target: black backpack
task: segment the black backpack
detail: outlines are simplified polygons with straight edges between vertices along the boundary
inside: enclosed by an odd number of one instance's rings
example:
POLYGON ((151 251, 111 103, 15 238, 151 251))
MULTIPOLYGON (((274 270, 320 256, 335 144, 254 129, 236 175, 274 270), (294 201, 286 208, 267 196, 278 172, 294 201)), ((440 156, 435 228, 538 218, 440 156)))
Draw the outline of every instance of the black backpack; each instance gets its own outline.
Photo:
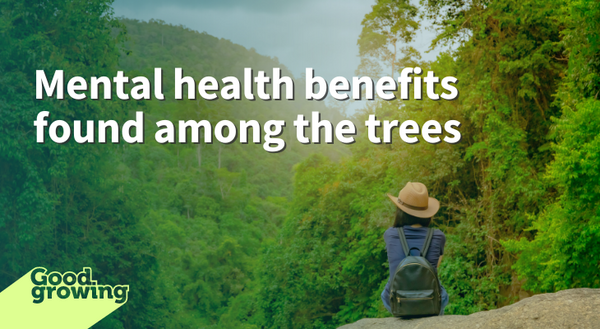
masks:
POLYGON ((397 267, 392 280, 390 294, 392 313, 395 317, 418 317, 439 315, 441 306, 441 297, 440 286, 435 269, 425 257, 430 246, 433 234, 433 229, 427 228, 428 230, 424 245, 420 251, 420 256, 410 256, 410 250, 419 248, 409 249, 404 232, 403 228, 399 226, 398 230, 402 247, 406 256, 397 267))

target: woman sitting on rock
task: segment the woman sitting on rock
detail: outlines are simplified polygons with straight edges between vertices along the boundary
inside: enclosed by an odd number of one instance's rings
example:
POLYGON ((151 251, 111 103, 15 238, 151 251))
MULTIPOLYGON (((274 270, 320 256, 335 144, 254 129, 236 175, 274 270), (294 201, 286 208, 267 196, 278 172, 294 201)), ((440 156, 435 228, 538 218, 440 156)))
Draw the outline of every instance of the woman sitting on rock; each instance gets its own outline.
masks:
POLYGON ((439 306, 439 315, 443 315, 445 307, 448 303, 449 297, 446 291, 437 278, 437 269, 441 263, 446 239, 444 233, 438 229, 429 229, 432 216, 436 214, 440 207, 439 201, 434 198, 429 197, 426 186, 421 183, 409 182, 400 192, 398 197, 387 195, 396 206, 396 214, 394 224, 384 234, 389 265, 390 277, 381 295, 383 303, 387 310, 395 316, 421 316, 436 315, 439 306), (406 245, 402 240, 403 235, 406 245))

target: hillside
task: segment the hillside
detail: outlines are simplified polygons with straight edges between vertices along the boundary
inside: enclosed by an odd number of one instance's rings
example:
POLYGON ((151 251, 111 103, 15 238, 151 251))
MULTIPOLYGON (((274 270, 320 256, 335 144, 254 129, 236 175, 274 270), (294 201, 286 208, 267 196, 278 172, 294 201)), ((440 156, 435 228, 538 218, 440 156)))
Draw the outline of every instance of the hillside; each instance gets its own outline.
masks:
MULTIPOLYGON (((240 172, 244 169, 250 182, 264 187, 257 191, 262 198, 268 195, 291 195, 291 167, 301 159, 314 152, 325 152, 333 158, 338 158, 348 152, 340 146, 302 145, 296 141, 294 128, 291 124, 298 114, 308 115, 313 111, 320 111, 324 117, 335 123, 344 117, 336 111, 326 108, 322 102, 308 101, 299 96, 293 101, 249 101, 244 99, 239 101, 206 101, 197 97, 196 101, 174 101, 173 95, 174 67, 183 68, 185 75, 193 77, 197 81, 206 76, 212 76, 218 79, 228 76, 235 76, 243 82, 243 69, 250 66, 254 71, 263 70, 270 75, 273 67, 281 67, 283 75, 294 76, 276 59, 257 54, 253 49, 249 50, 232 42, 178 26, 167 25, 159 21, 142 22, 126 19, 121 19, 127 31, 127 39, 118 66, 132 76, 137 75, 153 76, 153 67, 162 67, 164 74, 165 102, 152 101, 144 103, 144 109, 152 121, 168 119, 174 122, 178 120, 200 120, 204 119, 214 122, 227 119, 237 123, 241 120, 256 120, 262 123, 268 120, 285 120, 287 125, 282 136, 287 145, 285 152, 273 154, 265 152, 260 144, 241 145, 238 141, 228 145, 174 145, 171 149, 198 153, 202 155, 202 162, 210 166, 219 164, 231 171, 240 172)), ((303 95, 304 85, 301 79, 295 79, 296 95, 303 95)))
MULTIPOLYGON (((293 192, 292 177, 294 165, 310 154, 322 152, 334 160, 347 152, 341 145, 303 145, 295 141, 295 133, 291 124, 297 115, 318 111, 333 121, 341 119, 341 114, 327 108, 321 102, 295 101, 237 101, 173 100, 173 74, 175 66, 184 68, 184 74, 199 80, 208 74, 218 79, 231 75, 242 77, 244 66, 266 71, 270 75, 273 67, 282 67, 284 74, 293 75, 275 59, 263 56, 229 41, 177 26, 172 26, 157 21, 145 22, 122 19, 128 35, 118 66, 131 76, 144 74, 152 77, 154 66, 164 70, 165 101, 152 100, 137 104, 146 113, 148 136, 152 136, 156 130, 154 123, 159 120, 207 120, 214 124, 221 119, 237 123, 241 120, 256 120, 262 123, 271 119, 286 120, 288 124, 282 136, 288 147, 281 153, 267 153, 260 144, 241 144, 237 141, 230 144, 212 143, 162 145, 152 141, 146 144, 126 147, 119 165, 129 181, 135 182, 144 197, 144 215, 140 224, 148 230, 158 263, 154 308, 158 318, 168 328, 205 326, 217 323, 231 301, 241 294, 251 294, 256 285, 255 269, 262 241, 275 237, 284 218, 293 192)), ((303 82, 296 80, 297 93, 302 93, 303 82)))

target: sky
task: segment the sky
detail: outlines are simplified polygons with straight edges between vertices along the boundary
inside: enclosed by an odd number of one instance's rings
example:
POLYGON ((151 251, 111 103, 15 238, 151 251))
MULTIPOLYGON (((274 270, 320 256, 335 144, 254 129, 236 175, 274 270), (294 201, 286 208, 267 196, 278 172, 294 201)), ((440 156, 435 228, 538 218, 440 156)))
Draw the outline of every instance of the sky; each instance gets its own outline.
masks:
MULTIPOLYGON (((113 7, 116 15, 140 20, 159 19, 171 24, 180 25, 221 38, 227 39, 249 49, 254 48, 260 54, 278 58, 281 63, 291 70, 295 77, 300 77, 307 67, 315 68, 315 74, 329 80, 337 76, 344 76, 350 80, 359 64, 357 40, 361 31, 361 22, 376 0, 199 0, 172 0, 168 1, 150 0, 115 0, 113 7)), ((432 61, 438 55, 437 51, 426 54, 433 35, 432 31, 422 31, 413 46, 422 53, 423 59, 432 61)))

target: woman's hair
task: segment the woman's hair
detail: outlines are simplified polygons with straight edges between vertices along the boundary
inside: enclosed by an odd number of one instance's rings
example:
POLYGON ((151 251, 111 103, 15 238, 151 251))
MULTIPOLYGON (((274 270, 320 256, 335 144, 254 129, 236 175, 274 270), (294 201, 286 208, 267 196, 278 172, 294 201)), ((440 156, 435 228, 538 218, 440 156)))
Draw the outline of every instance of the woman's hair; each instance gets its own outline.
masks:
POLYGON ((394 222, 393 227, 401 227, 405 225, 410 225, 419 224, 424 227, 428 227, 429 226, 431 222, 431 218, 422 218, 416 217, 406 213, 400 209, 396 207, 396 214, 394 222))

